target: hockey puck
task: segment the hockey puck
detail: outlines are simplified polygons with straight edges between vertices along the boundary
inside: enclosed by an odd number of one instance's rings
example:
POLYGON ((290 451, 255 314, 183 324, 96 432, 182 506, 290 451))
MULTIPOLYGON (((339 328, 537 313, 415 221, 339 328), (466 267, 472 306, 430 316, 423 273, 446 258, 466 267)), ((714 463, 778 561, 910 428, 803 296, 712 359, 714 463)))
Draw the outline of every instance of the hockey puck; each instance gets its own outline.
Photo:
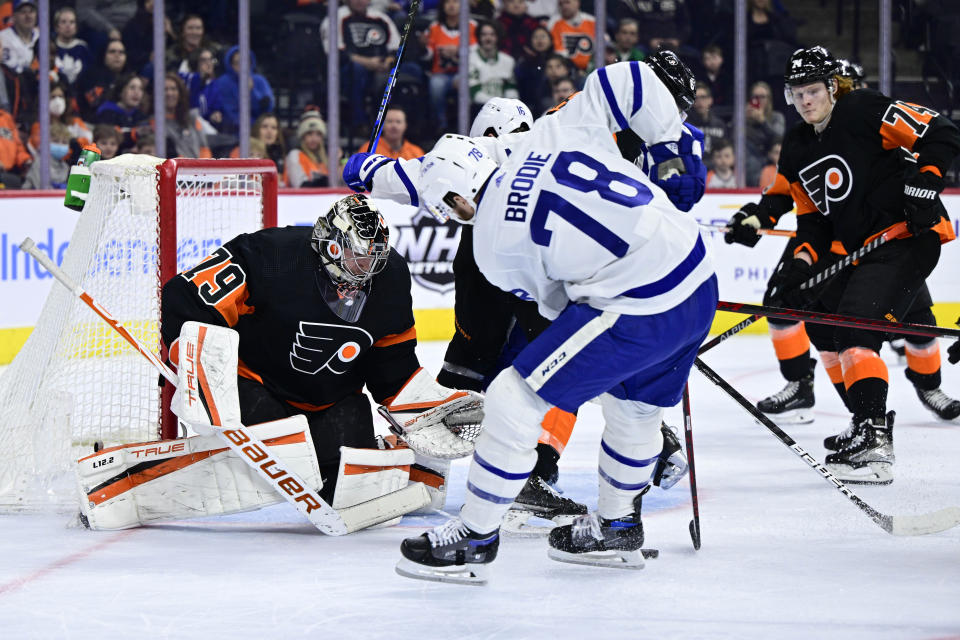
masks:
POLYGON ((645 548, 640 550, 645 560, 646 559, 654 559, 658 558, 659 554, 659 549, 649 549, 645 548))
POLYGON ((94 454, 98 452, 104 448, 103 442, 101 441, 95 441, 93 445, 94 454))

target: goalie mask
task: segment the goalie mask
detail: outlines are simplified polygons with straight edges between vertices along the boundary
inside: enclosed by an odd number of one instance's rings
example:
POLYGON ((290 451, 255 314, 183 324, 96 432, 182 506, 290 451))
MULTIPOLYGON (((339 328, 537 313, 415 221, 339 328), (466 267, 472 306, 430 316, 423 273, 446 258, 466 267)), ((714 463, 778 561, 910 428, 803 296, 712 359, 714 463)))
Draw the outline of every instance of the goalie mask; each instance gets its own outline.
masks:
POLYGON ((389 255, 389 229, 376 206, 365 194, 353 194, 336 201, 327 212, 316 221, 311 238, 311 245, 319 257, 323 273, 318 272, 318 284, 329 306, 340 318, 349 322, 355 322, 362 311, 373 276, 385 268, 389 255))

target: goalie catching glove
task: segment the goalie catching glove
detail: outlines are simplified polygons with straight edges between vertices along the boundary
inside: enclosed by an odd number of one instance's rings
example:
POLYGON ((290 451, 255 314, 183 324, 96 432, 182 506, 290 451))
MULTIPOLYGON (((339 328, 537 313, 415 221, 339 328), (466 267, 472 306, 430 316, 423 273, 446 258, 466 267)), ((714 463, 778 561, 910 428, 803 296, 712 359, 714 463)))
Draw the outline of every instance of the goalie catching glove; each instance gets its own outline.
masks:
POLYGON ((460 458, 472 454, 475 440, 479 434, 483 415, 483 399, 481 394, 471 391, 459 391, 440 386, 425 369, 420 367, 397 394, 379 409, 380 414, 390 423, 392 431, 410 446, 416 453, 445 460, 460 458))

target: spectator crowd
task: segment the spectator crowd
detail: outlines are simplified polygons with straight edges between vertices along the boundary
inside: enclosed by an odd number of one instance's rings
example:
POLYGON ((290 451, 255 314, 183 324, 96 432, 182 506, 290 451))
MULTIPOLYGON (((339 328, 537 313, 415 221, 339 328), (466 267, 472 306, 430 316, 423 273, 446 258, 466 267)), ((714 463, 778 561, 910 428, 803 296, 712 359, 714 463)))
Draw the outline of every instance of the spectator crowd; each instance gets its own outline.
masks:
MULTIPOLYGON (((538 116, 579 89, 594 65, 596 47, 604 47, 603 63, 642 59, 662 47, 676 51, 700 79, 689 121, 705 132, 711 187, 733 187, 734 165, 742 163, 749 187, 768 179, 786 124, 782 100, 782 68, 768 63, 773 51, 798 47, 786 0, 749 0, 750 88, 746 101, 747 159, 734 158, 730 123, 735 99, 729 60, 733 17, 716 0, 607 0, 604 43, 596 43, 595 0, 471 0, 468 34, 460 34, 461 0, 424 0, 410 35, 376 152, 393 157, 416 157, 456 121, 457 76, 466 65, 472 117, 490 97, 517 97, 538 116), (460 60, 460 37, 469 39, 469 58, 460 60)), ((39 38, 36 1, 6 0, 0 6, 3 81, 0 88, 0 180, 4 188, 34 188, 39 185, 38 156, 49 153, 53 186, 61 188, 84 143, 95 142, 106 159, 127 152, 156 152, 153 74, 153 0, 51 0, 51 86, 49 106, 50 149, 40 150, 38 111, 39 38)), ((250 63, 251 155, 275 161, 287 187, 327 186, 332 163, 326 154, 327 7, 318 0, 277 0, 250 21, 254 25, 250 63), (312 36, 298 41, 296 29, 313 28, 312 36), (292 70, 297 46, 305 53, 292 70)), ((234 1, 166 0, 163 103, 166 154, 171 157, 237 157, 239 144, 239 52, 234 1)), ((395 64, 409 0, 342 0, 337 15, 342 153, 365 150, 387 79, 395 64)))

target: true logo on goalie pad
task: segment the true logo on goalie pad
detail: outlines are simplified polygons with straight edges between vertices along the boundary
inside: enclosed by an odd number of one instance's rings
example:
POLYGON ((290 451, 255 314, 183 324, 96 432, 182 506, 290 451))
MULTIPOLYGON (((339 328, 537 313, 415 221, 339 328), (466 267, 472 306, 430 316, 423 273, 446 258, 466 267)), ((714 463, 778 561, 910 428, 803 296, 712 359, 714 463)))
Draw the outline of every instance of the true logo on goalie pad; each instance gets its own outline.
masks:
POLYGON ((290 355, 290 362, 293 369, 300 372, 315 375, 325 368, 336 374, 344 374, 349 368, 351 363, 365 350, 371 347, 374 341, 368 332, 358 327, 320 323, 300 322, 290 355))

